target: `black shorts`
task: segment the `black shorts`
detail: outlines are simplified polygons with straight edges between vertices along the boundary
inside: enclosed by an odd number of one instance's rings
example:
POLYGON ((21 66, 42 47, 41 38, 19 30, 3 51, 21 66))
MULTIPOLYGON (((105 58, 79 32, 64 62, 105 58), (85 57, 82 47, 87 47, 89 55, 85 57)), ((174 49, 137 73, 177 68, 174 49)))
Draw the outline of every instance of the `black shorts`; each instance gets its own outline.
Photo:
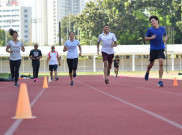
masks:
POLYGON ((57 71, 58 65, 49 65, 49 71, 57 71))
POLYGON ((72 70, 76 71, 77 69, 78 62, 78 58, 73 58, 75 59, 67 59, 68 69, 69 67, 69 73, 72 73, 72 70))
POLYGON ((164 49, 160 49, 158 50, 150 50, 150 57, 149 61, 152 62, 154 62, 155 59, 159 59, 160 58, 165 59, 164 49))

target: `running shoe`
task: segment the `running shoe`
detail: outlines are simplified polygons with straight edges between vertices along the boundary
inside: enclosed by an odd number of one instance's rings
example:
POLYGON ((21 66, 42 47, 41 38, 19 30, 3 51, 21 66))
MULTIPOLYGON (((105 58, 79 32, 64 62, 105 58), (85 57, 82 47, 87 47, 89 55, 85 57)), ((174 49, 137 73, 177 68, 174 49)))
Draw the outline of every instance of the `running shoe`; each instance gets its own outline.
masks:
POLYGON ((36 78, 32 81, 36 82, 36 78))
POLYGON ((51 80, 53 80, 53 77, 51 77, 51 80))
POLYGON ((59 78, 57 77, 55 77, 55 81, 59 80, 59 78))
POLYGON ((73 72, 73 76, 75 79, 76 75, 76 71, 73 72))
POLYGON ((13 85, 16 87, 20 87, 20 85, 18 84, 13 85))
POLYGON ((158 82, 158 86, 163 87, 163 83, 164 82, 160 81, 158 82))
POLYGON ((36 82, 39 82, 38 78, 36 78, 36 82))
POLYGON ((146 72, 145 76, 145 80, 148 81, 149 77, 149 73, 146 72))
POLYGON ((108 84, 109 84, 109 80, 107 79, 105 79, 105 83, 108 84))
POLYGON ((73 86, 73 81, 72 82, 71 80, 70 85, 73 86))

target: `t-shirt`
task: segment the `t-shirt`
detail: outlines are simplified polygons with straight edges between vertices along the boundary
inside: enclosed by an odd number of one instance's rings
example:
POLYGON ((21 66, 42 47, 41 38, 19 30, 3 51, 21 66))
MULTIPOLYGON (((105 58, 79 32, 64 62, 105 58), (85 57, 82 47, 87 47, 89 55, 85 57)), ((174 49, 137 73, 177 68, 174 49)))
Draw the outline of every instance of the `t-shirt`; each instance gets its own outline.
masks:
POLYGON ((49 61, 49 65, 57 65, 58 64, 57 60, 59 56, 58 57, 58 52, 56 51, 52 52, 52 51, 48 53, 48 57, 50 60, 49 61))
POLYGON ((10 40, 7 45, 7 46, 11 48, 9 49, 14 51, 11 53, 10 52, 10 56, 9 59, 12 60, 18 60, 22 59, 20 52, 21 47, 23 47, 23 43, 19 40, 20 41, 15 42, 12 40, 10 40))
POLYGON ((114 67, 119 67, 119 64, 120 60, 118 59, 119 60, 114 59, 114 67))
MULTIPOLYGON (((33 49, 32 51, 31 49, 29 56, 33 56, 31 57, 36 58, 42 56, 42 54, 40 50, 39 49, 37 50, 33 49)), ((32 62, 35 61, 40 61, 40 59, 36 60, 38 59, 34 60, 32 58, 32 62)))
POLYGON ((166 33, 166 31, 165 27, 161 26, 160 25, 158 29, 156 29, 153 27, 148 28, 147 32, 145 36, 148 37, 153 37, 151 36, 156 35, 156 38, 155 39, 151 39, 150 42, 150 50, 153 50, 164 49, 165 47, 163 40, 163 35, 167 34, 166 33))
POLYGON ((116 37, 114 33, 109 32, 108 34, 103 34, 105 33, 100 34, 98 38, 98 42, 101 42, 102 40, 102 47, 101 51, 108 54, 114 54, 114 49, 110 46, 113 45, 113 42, 117 41, 116 37))
POLYGON ((65 45, 68 49, 67 58, 70 59, 78 58, 78 47, 76 46, 80 45, 79 41, 77 40, 72 41, 68 40, 66 41, 64 47, 65 45))

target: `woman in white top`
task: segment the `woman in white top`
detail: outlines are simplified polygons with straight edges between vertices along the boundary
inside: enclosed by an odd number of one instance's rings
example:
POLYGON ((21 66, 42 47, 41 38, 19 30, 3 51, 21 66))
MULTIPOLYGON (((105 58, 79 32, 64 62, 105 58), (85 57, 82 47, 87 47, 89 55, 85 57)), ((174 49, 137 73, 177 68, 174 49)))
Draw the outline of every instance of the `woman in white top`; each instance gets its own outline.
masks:
POLYGON ((10 40, 7 45, 6 50, 9 54, 10 52, 10 58, 9 56, 10 63, 11 79, 14 80, 15 80, 15 86, 18 87, 19 87, 19 84, 17 84, 19 77, 19 69, 21 64, 21 60, 22 58, 20 52, 20 48, 24 53, 25 49, 23 43, 19 40, 18 39, 18 33, 12 29, 10 29, 9 32, 13 39, 14 40, 10 40))
POLYGON ((76 73, 78 62, 78 52, 77 45, 79 48, 79 52, 80 50, 79 56, 81 56, 81 48, 80 44, 78 40, 75 40, 75 37, 74 32, 70 32, 69 34, 70 40, 68 40, 66 41, 64 46, 63 51, 64 52, 68 51, 67 56, 67 62, 69 70, 69 74, 71 82, 70 85, 74 86, 73 85, 73 76, 74 78, 76 77, 76 73))

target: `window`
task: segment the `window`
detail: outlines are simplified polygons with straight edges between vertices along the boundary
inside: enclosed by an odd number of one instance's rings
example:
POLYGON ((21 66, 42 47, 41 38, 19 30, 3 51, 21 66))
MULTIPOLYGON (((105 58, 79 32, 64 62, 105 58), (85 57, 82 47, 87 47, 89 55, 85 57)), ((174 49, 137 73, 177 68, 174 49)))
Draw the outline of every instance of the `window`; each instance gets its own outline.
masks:
POLYGON ((24 17, 28 17, 28 15, 24 15, 24 17))
POLYGON ((27 8, 25 11, 24 9, 24 12, 28 12, 27 8))
POLYGON ((19 22, 19 20, 12 20, 13 24, 15 22, 19 22))
POLYGON ((28 35, 25 35, 25 38, 28 38, 28 35))
POLYGON ((27 21, 29 20, 24 20, 25 23, 29 22, 27 21))
POLYGON ((19 15, 17 14, 13 15, 11 16, 13 17, 19 17, 19 15))
POLYGON ((12 12, 19 12, 19 9, 13 9, 12 12))
POLYGON ((26 33, 28 33, 28 30, 23 31, 26 33))
POLYGON ((28 25, 24 25, 25 28, 28 28, 28 25))
POLYGON ((12 27, 19 27, 19 25, 12 25, 12 27))

